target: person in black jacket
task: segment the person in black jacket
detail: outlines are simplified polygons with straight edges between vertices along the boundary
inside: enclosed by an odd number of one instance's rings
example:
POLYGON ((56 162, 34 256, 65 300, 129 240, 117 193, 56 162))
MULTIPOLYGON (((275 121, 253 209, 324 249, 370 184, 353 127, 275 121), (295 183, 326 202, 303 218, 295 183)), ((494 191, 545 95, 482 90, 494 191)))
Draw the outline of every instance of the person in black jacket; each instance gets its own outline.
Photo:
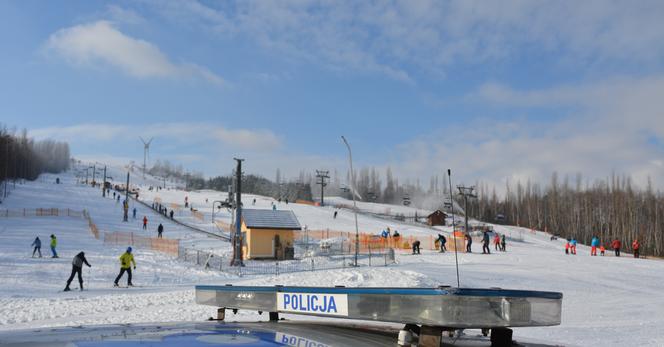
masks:
POLYGON ((487 231, 484 231, 483 234, 483 254, 491 254, 490 251, 489 245, 490 243, 490 239, 489 235, 487 231))
POLYGON ((446 244, 447 240, 444 235, 440 234, 438 234, 438 238, 439 246, 440 247, 439 252, 443 253, 444 252, 446 251, 446 244))
POLYGON ((89 267, 91 266, 86 259, 84 252, 80 252, 80 253, 76 255, 73 259, 72 264, 72 271, 65 288, 64 291, 70 291, 70 284, 77 273, 80 286, 80 289, 82 292, 83 288, 82 269, 82 265, 85 264, 89 267))

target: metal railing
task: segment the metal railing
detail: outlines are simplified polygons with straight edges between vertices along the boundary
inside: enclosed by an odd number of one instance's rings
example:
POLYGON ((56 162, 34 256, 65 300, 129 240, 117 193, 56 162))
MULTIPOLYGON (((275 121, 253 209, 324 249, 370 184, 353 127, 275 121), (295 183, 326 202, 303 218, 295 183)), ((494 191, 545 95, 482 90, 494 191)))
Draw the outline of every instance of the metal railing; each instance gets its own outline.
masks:
MULTIPOLYGON (((277 261, 275 260, 244 260, 244 266, 240 267, 230 265, 232 258, 230 255, 218 255, 210 252, 180 247, 178 258, 183 261, 195 264, 205 269, 219 271, 240 276, 265 275, 277 275, 287 273, 349 268, 354 267, 354 255, 343 254, 339 255, 304 257, 298 259, 277 261)), ((358 266, 362 267, 371 266, 376 267, 383 266, 387 266, 395 263, 395 258, 393 250, 380 253, 360 254, 358 258, 358 266)))

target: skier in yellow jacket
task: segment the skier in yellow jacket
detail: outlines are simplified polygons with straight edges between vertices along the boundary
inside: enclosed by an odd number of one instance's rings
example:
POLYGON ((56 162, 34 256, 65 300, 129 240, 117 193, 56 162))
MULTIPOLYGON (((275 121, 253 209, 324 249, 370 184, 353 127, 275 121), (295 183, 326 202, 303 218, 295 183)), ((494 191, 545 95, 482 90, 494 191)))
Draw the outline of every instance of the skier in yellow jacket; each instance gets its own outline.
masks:
POLYGON ((119 281, 126 271, 128 275, 128 286, 133 286, 132 281, 132 272, 131 265, 133 262, 133 268, 136 269, 136 263, 133 256, 131 247, 128 247, 126 252, 119 257, 121 265, 121 269, 119 274, 116 278, 114 282, 114 286, 118 286, 119 281))

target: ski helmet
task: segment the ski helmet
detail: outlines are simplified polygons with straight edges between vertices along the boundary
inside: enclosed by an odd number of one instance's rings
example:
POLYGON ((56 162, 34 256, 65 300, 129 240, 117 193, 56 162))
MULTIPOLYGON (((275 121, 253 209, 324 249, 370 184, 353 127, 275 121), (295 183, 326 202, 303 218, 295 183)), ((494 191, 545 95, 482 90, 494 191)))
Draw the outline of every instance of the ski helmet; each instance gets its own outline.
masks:
POLYGON ((128 247, 127 250, 127 252, 131 253, 132 251, 132 247, 128 247))

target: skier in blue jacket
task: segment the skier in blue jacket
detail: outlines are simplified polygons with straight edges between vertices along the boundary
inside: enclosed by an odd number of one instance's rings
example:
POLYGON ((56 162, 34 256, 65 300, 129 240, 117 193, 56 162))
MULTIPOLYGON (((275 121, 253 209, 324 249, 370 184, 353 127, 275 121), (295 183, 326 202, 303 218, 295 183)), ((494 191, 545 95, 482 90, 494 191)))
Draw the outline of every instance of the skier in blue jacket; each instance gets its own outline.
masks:
POLYGON ((32 255, 33 259, 35 257, 35 253, 38 252, 40 258, 42 257, 41 250, 41 241, 38 236, 33 242, 32 245, 34 247, 32 255))
POLYGON ((598 237, 594 236, 591 241, 591 256, 596 256, 597 254, 597 247, 598 247, 600 242, 599 241, 598 237))

